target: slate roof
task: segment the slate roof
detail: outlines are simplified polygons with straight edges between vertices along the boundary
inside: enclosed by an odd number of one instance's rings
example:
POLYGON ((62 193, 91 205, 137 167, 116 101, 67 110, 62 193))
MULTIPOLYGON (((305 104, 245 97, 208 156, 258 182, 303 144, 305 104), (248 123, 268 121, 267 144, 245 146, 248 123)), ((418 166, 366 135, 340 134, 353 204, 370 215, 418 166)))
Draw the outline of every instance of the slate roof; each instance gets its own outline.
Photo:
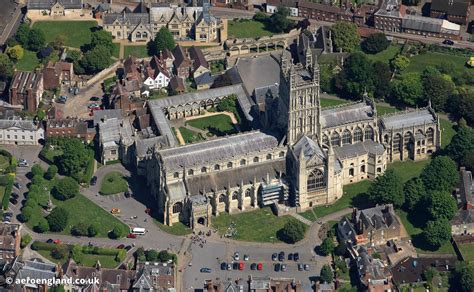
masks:
POLYGON ((318 144, 318 143, 306 136, 302 136, 297 142, 294 146, 294 152, 296 156, 296 157, 300 157, 302 150, 305 160, 309 160, 311 158, 315 155, 319 157, 322 161, 326 158, 325 154, 318 144))
POLYGON ((334 150, 336 152, 336 156, 340 159, 344 159, 352 157, 356 157, 368 153, 372 154, 381 155, 385 152, 384 146, 378 143, 371 140, 365 140, 367 141, 360 142, 353 144, 344 145, 340 147, 335 147, 334 150))
POLYGON ((357 211, 356 218, 357 221, 361 220, 367 229, 369 228, 378 229, 383 228, 387 229, 393 226, 399 226, 400 223, 394 212, 392 204, 387 204, 385 205, 379 205, 375 207, 357 211))
POLYGON ((424 123, 428 124, 432 124, 437 122, 435 115, 428 109, 421 109, 417 110, 409 111, 397 113, 381 117, 380 119, 382 126, 386 129, 399 129, 403 127, 407 127, 418 126, 425 124, 424 123))
POLYGON ((197 86, 202 85, 212 85, 214 81, 214 77, 212 76, 210 72, 205 72, 194 79, 195 82, 197 86))
POLYGON ((176 68, 187 67, 191 67, 192 63, 191 62, 187 56, 183 48, 179 45, 177 45, 173 50, 173 55, 175 59, 174 62, 174 64, 176 68))
POLYGON ((55 278, 56 274, 56 265, 47 263, 43 263, 38 261, 24 261, 21 268, 17 274, 16 279, 28 279, 26 278, 35 279, 51 279, 55 278))
POLYGON ((465 168, 461 168, 460 173, 461 180, 460 183, 460 194, 461 202, 466 205, 467 204, 473 205, 474 203, 474 182, 473 178, 472 173, 471 171, 467 171, 465 168))
POLYGON ((165 136, 156 136, 158 137, 154 137, 146 139, 138 139, 136 143, 136 151, 137 157, 143 157, 147 156, 148 152, 152 152, 155 147, 161 148, 168 145, 168 141, 167 141, 165 136))
POLYGON ((58 2, 66 9, 81 9, 83 5, 83 0, 28 0, 27 7, 28 9, 32 10, 45 9, 49 9, 57 2, 58 2))
POLYGON ((110 13, 104 14, 103 19, 103 24, 106 25, 110 25, 114 23, 116 20, 120 24, 125 24, 129 22, 132 25, 145 24, 149 23, 149 14, 147 13, 129 13, 124 12, 120 13, 110 13))
POLYGON ((469 8, 470 2, 469 0, 432 0, 431 3, 431 10, 443 12, 449 14, 447 15, 451 15, 466 16, 469 8))
POLYGON ((454 217, 451 222, 452 225, 471 224, 474 223, 474 209, 461 209, 463 210, 459 210, 454 217))
POLYGON ((351 103, 353 104, 339 106, 321 111, 321 123, 323 128, 330 128, 346 124, 358 122, 362 121, 373 120, 375 113, 371 106, 365 102, 359 102, 357 103, 351 103))
POLYGON ((209 65, 201 49, 197 47, 193 46, 188 50, 191 60, 193 60, 193 66, 194 70, 195 70, 201 66, 205 68, 209 68, 209 65))
POLYGON ((278 147, 278 140, 273 136, 257 131, 253 131, 240 134, 183 146, 160 151, 161 156, 164 168, 168 171, 180 170, 184 167, 189 168, 213 163, 221 161, 228 161, 240 156, 245 156, 262 151, 278 147))
POLYGON ((443 22, 443 20, 441 19, 437 19, 433 18, 414 15, 406 15, 402 20, 402 26, 404 29, 408 29, 422 31, 438 33, 440 33, 443 22))
POLYGON ((393 277, 393 281, 398 285, 403 284, 416 283, 422 280, 422 275, 425 270, 429 267, 433 267, 440 272, 446 272, 452 270, 457 260, 454 256, 451 258, 421 258, 423 257, 417 258, 409 257, 401 261, 392 268, 391 270, 393 277), (445 269, 447 265, 448 269, 445 269))
POLYGON ((33 131, 37 129, 37 127, 33 122, 32 120, 20 120, 14 119, 16 120, 0 120, 0 129, 18 128, 24 130, 33 131))

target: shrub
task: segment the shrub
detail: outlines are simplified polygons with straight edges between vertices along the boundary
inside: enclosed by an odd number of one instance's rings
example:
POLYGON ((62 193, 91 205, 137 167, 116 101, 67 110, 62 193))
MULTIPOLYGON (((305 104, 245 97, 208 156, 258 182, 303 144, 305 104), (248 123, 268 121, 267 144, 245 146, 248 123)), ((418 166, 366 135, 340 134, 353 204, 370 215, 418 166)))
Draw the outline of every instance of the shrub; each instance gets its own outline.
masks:
POLYGON ((291 220, 291 221, 286 222, 284 226, 278 233, 278 237, 282 240, 288 243, 294 243, 299 241, 303 239, 306 231, 306 225, 303 223, 299 221, 295 220, 291 220))
POLYGON ((31 248, 34 250, 42 250, 51 251, 57 247, 55 246, 57 245, 48 243, 37 241, 36 241, 31 244, 31 248))
POLYGON ((58 199, 58 200, 62 200, 64 201, 72 198, 76 196, 79 192, 79 185, 76 180, 70 177, 66 177, 62 179, 58 181, 58 182, 54 188, 53 193, 54 197, 58 199))
POLYGON ((58 172, 58 167, 55 165, 50 165, 47 170, 44 176, 46 179, 50 180, 54 178, 58 172))
POLYGON ((32 240, 32 239, 31 235, 27 234, 26 233, 23 237, 22 235, 20 246, 21 248, 25 248, 32 240))
POLYGON ((71 232, 73 235, 80 236, 84 236, 88 235, 88 227, 86 223, 80 222, 74 226, 71 230, 71 232))
POLYGON ((57 207, 53 209, 53 211, 47 216, 47 220, 51 231, 58 232, 63 231, 67 225, 68 217, 68 211, 61 207, 57 207))
POLYGON ((44 174, 44 171, 42 167, 38 164, 34 164, 31 169, 31 174, 32 172, 33 177, 36 176, 41 176, 41 178, 44 174))
POLYGON ((38 222, 36 226, 34 226, 34 231, 38 232, 39 233, 43 233, 47 231, 48 231, 49 227, 48 222, 45 218, 41 218, 38 222))
POLYGON ((119 227, 114 227, 112 231, 109 233, 109 237, 113 239, 118 239, 122 237, 123 237, 124 233, 124 231, 119 227))
POLYGON ((95 225, 91 224, 88 228, 87 231, 87 235, 90 237, 94 237, 98 234, 97 227, 95 225))
POLYGON ((24 222, 28 222, 30 219, 33 212, 33 209, 30 207, 24 207, 19 217, 20 221, 24 222))
POLYGON ((2 206, 3 210, 7 210, 9 205, 9 202, 13 187, 13 183, 14 181, 13 177, 9 176, 7 184, 5 187, 5 190, 4 195, 2 201, 2 206))
POLYGON ((152 262, 158 261, 158 259, 159 253, 155 250, 149 250, 145 251, 145 256, 147 261, 154 261, 152 262))
POLYGON ((67 247, 63 246, 58 246, 51 251, 51 256, 55 259, 62 259, 68 256, 69 255, 69 251, 67 247))
POLYGON ((371 54, 375 54, 387 49, 390 44, 390 43, 387 39, 385 34, 383 33, 375 33, 370 35, 362 42, 361 46, 364 51, 371 54))
POLYGON ((120 249, 117 253, 115 259, 115 261, 120 262, 121 262, 125 259, 126 255, 126 250, 124 249, 120 249))

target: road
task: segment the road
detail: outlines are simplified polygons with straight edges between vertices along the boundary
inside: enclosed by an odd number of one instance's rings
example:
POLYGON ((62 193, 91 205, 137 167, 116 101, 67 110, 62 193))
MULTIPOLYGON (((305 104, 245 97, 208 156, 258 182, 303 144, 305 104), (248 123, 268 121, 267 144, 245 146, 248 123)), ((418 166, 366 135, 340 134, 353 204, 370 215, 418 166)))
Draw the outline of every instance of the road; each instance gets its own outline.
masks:
MULTIPOLYGON (((25 231, 32 235, 35 240, 45 241, 51 238, 59 239, 64 243, 101 246, 106 247, 115 247, 120 244, 142 246, 146 249, 169 250, 180 255, 177 282, 179 286, 177 291, 187 291, 203 287, 204 281, 208 279, 217 279, 238 278, 247 279, 250 274, 257 276, 290 277, 301 281, 305 288, 318 275, 322 265, 328 262, 329 258, 320 256, 315 253, 315 248, 321 241, 317 236, 320 226, 316 223, 312 225, 304 240, 292 245, 281 243, 274 244, 266 243, 243 242, 227 239, 222 239, 216 234, 203 239, 207 241, 201 247, 200 242, 193 242, 192 235, 184 236, 175 236, 164 232, 154 222, 153 218, 144 212, 146 208, 156 206, 147 189, 141 177, 136 177, 119 163, 99 168, 95 174, 98 178, 97 184, 88 188, 81 189, 81 193, 108 212, 113 208, 119 208, 122 212, 117 217, 131 227, 143 227, 147 230, 146 234, 135 239, 126 238, 118 240, 114 240, 107 238, 93 238, 51 234, 36 234, 24 226, 25 231), (133 198, 127 198, 122 194, 104 196, 98 195, 99 187, 105 175, 112 171, 121 172, 127 180, 134 195, 133 198), (288 267, 287 272, 274 272, 271 259, 272 253, 283 251, 287 254, 299 251, 300 257, 300 263, 310 264, 310 271, 297 271, 297 262, 285 261, 288 267), (245 253, 250 257, 243 271, 234 271, 220 270, 220 263, 225 262, 231 262, 234 252, 239 252, 242 258, 245 253), (263 263, 265 267, 263 271, 250 271, 250 266, 252 262, 263 263), (210 274, 200 273, 201 267, 209 267, 214 271, 210 274), (131 219, 132 215, 139 218, 131 219)), ((34 162, 40 163, 46 168, 47 164, 39 160, 38 155, 41 148, 37 146, 8 146, 4 148, 17 157, 27 159, 31 166, 27 168, 18 168, 16 180, 22 183, 24 192, 29 181, 26 175, 34 162)), ((345 209, 318 220, 324 222, 337 219, 350 212, 350 209, 345 209)), ((10 205, 10 210, 19 215, 20 203, 16 206, 10 205)))

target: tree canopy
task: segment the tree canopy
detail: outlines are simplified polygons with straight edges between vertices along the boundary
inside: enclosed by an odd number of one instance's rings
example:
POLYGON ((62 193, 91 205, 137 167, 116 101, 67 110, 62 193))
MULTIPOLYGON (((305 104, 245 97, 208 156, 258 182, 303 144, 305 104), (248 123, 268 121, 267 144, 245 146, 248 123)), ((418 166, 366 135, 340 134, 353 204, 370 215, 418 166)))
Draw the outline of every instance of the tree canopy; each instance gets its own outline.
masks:
POLYGON ((404 187, 405 201, 405 205, 404 205, 406 210, 411 211, 415 210, 415 209, 420 202, 422 202, 425 197, 426 191, 423 182, 420 177, 415 177, 405 183, 404 187))
POLYGON ((22 59, 24 55, 24 49, 20 46, 22 45, 15 45, 17 46, 9 47, 7 48, 6 53, 10 58, 16 62, 22 59))
POLYGON ((399 79, 394 80, 391 84, 391 98, 397 102, 400 102, 408 105, 413 106, 417 105, 421 100, 423 96, 423 86, 419 74, 415 72, 411 72, 402 75, 399 79))
POLYGON ((474 287, 474 267, 467 262, 458 262, 455 269, 454 274, 453 289, 460 292, 472 292, 472 287, 474 287))
POLYGON ((359 46, 360 38, 357 32, 357 25, 353 23, 344 21, 339 21, 334 24, 331 28, 334 45, 337 50, 342 49, 343 52, 352 52, 355 48, 359 46))
POLYGON ((375 33, 368 36, 361 44, 362 49, 366 52, 370 54, 375 54, 387 49, 390 44, 390 41, 388 41, 386 36, 384 33, 380 32, 379 33, 375 33))
POLYGON ((280 5, 277 9, 277 13, 276 11, 270 18, 270 23, 272 28, 275 32, 280 33, 286 31, 290 28, 291 28, 293 22, 289 19, 288 20, 289 12, 290 12, 288 8, 280 5))
POLYGON ((429 195, 429 205, 428 210, 431 216, 434 221, 444 218, 450 221, 454 216, 457 210, 456 200, 452 197, 450 193, 442 191, 432 191, 429 195))
POLYGON ((106 68, 110 65, 111 61, 111 54, 109 48, 100 45, 95 47, 91 50, 86 52, 83 56, 81 63, 82 67, 84 68, 87 73, 92 74, 100 71, 106 68))
POLYGON ((425 99, 431 99, 432 105, 434 109, 438 111, 442 111, 446 108, 446 104, 451 95, 454 93, 455 86, 453 82, 451 81, 449 77, 444 76, 440 75, 430 76, 423 79, 423 87, 425 99))
POLYGON ((377 61, 372 64, 372 69, 374 73, 373 75, 374 97, 382 99, 389 95, 390 91, 390 83, 392 75, 389 65, 381 61, 377 61))
POLYGON ((63 155, 59 158, 58 165, 60 171, 66 175, 70 176, 74 176, 78 174, 87 165, 90 155, 88 150, 81 140, 74 138, 69 139, 64 139, 62 147, 63 147, 63 155))
POLYGON ((344 68, 337 76, 335 82, 336 88, 344 95, 348 96, 348 97, 357 99, 361 97, 365 91, 371 92, 373 89, 374 74, 371 61, 364 55, 360 53, 355 53, 350 55, 344 63, 344 68))
POLYGON ((451 192, 453 187, 458 183, 459 176, 456 163, 452 159, 447 156, 437 156, 426 166, 421 175, 421 177, 427 190, 440 191, 451 192))
POLYGON ((6 54, 0 53, 0 80, 6 80, 10 78, 13 74, 14 64, 6 54))
POLYGON ((66 228, 69 215, 68 214, 67 210, 61 207, 57 207, 52 210, 52 211, 46 218, 48 222, 50 230, 54 232, 58 232, 62 231, 66 228))
POLYGON ((403 55, 399 54, 393 59, 392 59, 390 63, 393 69, 397 72, 403 71, 404 70, 408 67, 410 63, 410 59, 407 57, 403 55))
POLYGON ((77 181, 70 177, 64 177, 63 179, 59 180, 54 188, 54 192, 53 193, 55 198, 61 200, 67 200, 72 198, 79 194, 79 185, 77 181))
POLYGON ((172 50, 176 45, 173 36, 167 27, 162 27, 158 32, 156 35, 154 40, 151 46, 151 50, 153 54, 158 54, 162 51, 166 49, 172 50))
POLYGON ((286 222, 284 226, 279 232, 279 238, 284 241, 290 243, 294 243, 299 241, 303 239, 305 234, 306 228, 306 226, 302 222, 295 220, 291 220, 286 222))
POLYGON ((113 38, 110 32, 100 29, 101 30, 94 31, 92 34, 91 38, 91 42, 90 44, 92 48, 99 47, 97 46, 102 46, 108 49, 111 55, 114 47, 113 44, 113 38))
POLYGON ((31 29, 28 35, 28 46, 27 44, 28 49, 34 51, 38 51, 46 45, 46 40, 43 31, 38 29, 32 28, 34 29, 31 29))
POLYGON ((436 221, 428 221, 424 230, 422 234, 425 242, 428 246, 434 249, 438 249, 442 245, 451 238, 451 226, 448 220, 444 218, 436 221))
POLYGON ((320 279, 322 283, 332 283, 334 275, 332 270, 330 266, 326 264, 322 267, 320 274, 320 279))
POLYGON ((322 254, 326 256, 330 254, 334 251, 335 247, 332 238, 326 237, 321 244, 319 248, 322 254))
POLYGON ((454 136, 451 141, 447 146, 445 150, 449 157, 460 163, 467 153, 474 150, 474 131, 467 127, 461 127, 454 136))
POLYGON ((400 179, 392 169, 388 169, 383 175, 379 176, 375 179, 374 183, 371 184, 367 193, 370 201, 374 204, 385 204, 390 203, 397 207, 401 207, 404 202, 404 198, 403 185, 400 179))

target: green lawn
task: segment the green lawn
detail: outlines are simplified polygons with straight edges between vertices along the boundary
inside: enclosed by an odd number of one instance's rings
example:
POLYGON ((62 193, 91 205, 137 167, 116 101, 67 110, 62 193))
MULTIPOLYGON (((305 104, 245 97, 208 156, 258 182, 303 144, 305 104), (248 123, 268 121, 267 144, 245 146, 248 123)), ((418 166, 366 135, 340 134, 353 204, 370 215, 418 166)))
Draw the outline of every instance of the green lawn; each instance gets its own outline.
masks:
POLYGON ((424 70, 428 66, 434 66, 441 65, 446 62, 453 63, 458 70, 466 70, 465 64, 468 58, 464 56, 460 56, 452 54, 447 54, 435 52, 428 52, 426 53, 417 55, 410 58, 410 64, 406 70, 404 70, 404 73, 409 72, 420 72, 424 70))
POLYGON ((193 230, 181 222, 175 223, 171 226, 164 225, 164 224, 156 220, 153 221, 158 225, 160 229, 170 234, 180 236, 186 235, 191 233, 192 231, 193 230))
POLYGON ((297 220, 290 216, 283 216, 279 217, 275 216, 269 208, 263 208, 253 211, 231 215, 226 212, 221 213, 219 216, 212 218, 212 223, 213 227, 218 229, 219 234, 224 235, 232 221, 236 225, 236 234, 233 239, 246 241, 265 242, 281 242, 277 237, 277 232, 290 220, 297 220))
POLYGON ((458 245, 460 251, 465 261, 474 262, 474 244, 462 244, 458 245))
MULTIPOLYGON (((88 254, 82 253, 82 260, 80 265, 89 267, 93 267, 99 260, 102 267, 112 269, 118 266, 119 262, 115 261, 115 255, 102 255, 88 254)), ((63 266, 67 261, 68 257, 63 258, 58 260, 51 256, 51 251, 47 250, 37 250, 38 253, 49 260, 54 263, 58 263, 63 266)), ((68 245, 69 249, 72 247, 68 245)))
MULTIPOLYGON (((128 233, 129 227, 121 222, 107 211, 98 206, 81 194, 66 201, 59 201, 52 197, 52 199, 54 206, 59 206, 64 208, 69 211, 68 226, 60 234, 70 235, 71 228, 76 224, 80 222, 84 222, 96 225, 98 229, 98 233, 97 237, 107 237, 109 232, 116 226, 121 228, 128 233)), ((30 220, 26 224, 31 230, 36 225, 39 219, 45 215, 42 208, 39 205, 33 209, 33 213, 30 220)))
POLYGON ((117 58, 121 57, 119 56, 120 52, 120 44, 114 43, 113 42, 113 47, 112 56, 117 58))
POLYGON ((264 36, 271 36, 273 33, 267 29, 264 23, 252 20, 235 21, 231 20, 232 21, 228 21, 228 33, 229 37, 242 38, 258 38, 264 36))
POLYGON ((191 126, 202 130, 206 130, 215 135, 220 136, 231 134, 236 132, 234 125, 233 125, 229 116, 222 114, 218 115, 210 116, 192 120, 186 121, 186 124, 191 126))
POLYGON ((375 54, 366 54, 366 55, 370 60, 375 61, 380 61, 388 64, 392 58, 393 59, 401 50, 400 46, 396 45, 390 45, 387 49, 379 53, 375 54))
POLYGON ((180 127, 179 130, 186 144, 187 143, 193 143, 204 140, 204 137, 200 134, 183 127, 180 127))
POLYGON ((100 189, 100 193, 103 195, 108 195, 120 193, 124 192, 128 190, 128 183, 120 172, 110 172, 105 175, 102 182, 100 189))
POLYGON ((148 53, 147 46, 145 45, 141 45, 143 46, 125 46, 124 49, 124 58, 126 58, 131 55, 132 56, 134 56, 138 58, 144 58, 149 56, 148 53))
POLYGON ((393 169, 395 173, 399 176, 402 181, 402 182, 406 182, 412 178, 420 175, 426 165, 428 165, 430 161, 429 159, 425 160, 419 161, 414 161, 410 160, 401 162, 399 161, 388 164, 388 169, 393 169))
POLYGON ((321 108, 336 106, 337 105, 349 103, 349 101, 345 100, 336 99, 322 98, 320 100, 321 108))
POLYGON ((10 161, 9 157, 2 155, 0 155, 0 170, 4 170, 5 169, 10 165, 10 161))
POLYGON ((387 114, 400 111, 400 110, 394 107, 390 106, 383 106, 376 103, 377 114, 379 117, 384 115, 387 114))
POLYGON ((450 142, 453 137, 456 133, 455 129, 454 128, 454 123, 449 120, 443 119, 440 118, 440 125, 442 130, 441 139, 441 147, 443 148, 447 146, 450 142))
POLYGON ((96 21, 39 21, 34 23, 33 28, 37 28, 43 31, 45 35, 47 43, 54 41, 56 37, 60 35, 65 38, 65 45, 71 47, 80 48, 82 45, 90 43, 91 39, 92 29, 98 26, 96 21))
POLYGON ((32 71, 37 67, 39 66, 40 62, 40 61, 37 57, 37 53, 32 51, 28 50, 25 49, 23 58, 17 62, 16 67, 17 70, 24 71, 32 71))

